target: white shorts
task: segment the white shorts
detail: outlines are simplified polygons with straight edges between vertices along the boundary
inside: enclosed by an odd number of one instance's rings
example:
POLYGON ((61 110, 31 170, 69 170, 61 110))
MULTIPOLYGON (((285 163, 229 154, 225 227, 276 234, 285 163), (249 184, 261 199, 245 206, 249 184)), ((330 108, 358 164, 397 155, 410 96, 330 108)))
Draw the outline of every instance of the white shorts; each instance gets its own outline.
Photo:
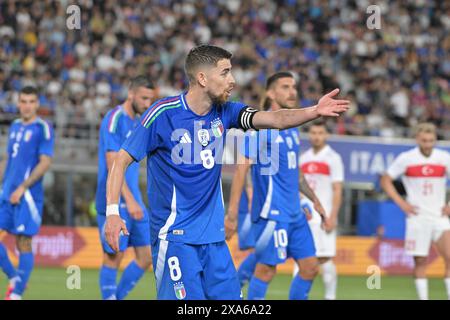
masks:
POLYGON ((450 230, 450 221, 448 217, 437 217, 426 215, 409 216, 406 220, 405 252, 409 255, 414 256, 420 256, 425 257, 429 255, 430 246, 432 242, 436 242, 442 235, 446 231, 450 230))
POLYGON ((335 257, 336 255, 336 240, 337 234, 335 228, 332 232, 328 233, 321 228, 321 223, 310 223, 310 228, 312 232, 315 245, 316 249, 316 255, 318 258, 335 257))

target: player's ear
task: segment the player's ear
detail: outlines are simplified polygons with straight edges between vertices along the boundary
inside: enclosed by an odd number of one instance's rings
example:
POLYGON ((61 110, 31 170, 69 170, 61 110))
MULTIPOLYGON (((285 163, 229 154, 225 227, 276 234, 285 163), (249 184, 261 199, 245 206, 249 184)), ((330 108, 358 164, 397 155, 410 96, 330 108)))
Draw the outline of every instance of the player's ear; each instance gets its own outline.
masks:
POLYGON ((273 101, 274 99, 275 94, 274 93, 274 92, 272 88, 268 90, 267 89, 266 96, 273 101))
POLYGON ((202 87, 206 87, 207 79, 206 73, 201 71, 197 72, 197 81, 202 87))

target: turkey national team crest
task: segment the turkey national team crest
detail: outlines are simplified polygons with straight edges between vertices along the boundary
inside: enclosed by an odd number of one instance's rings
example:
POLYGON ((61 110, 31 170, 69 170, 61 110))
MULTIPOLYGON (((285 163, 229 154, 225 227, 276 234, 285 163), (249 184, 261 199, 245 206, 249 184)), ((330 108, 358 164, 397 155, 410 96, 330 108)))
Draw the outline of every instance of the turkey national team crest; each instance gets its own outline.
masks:
POLYGON ((185 298, 186 296, 186 291, 183 282, 178 282, 174 284, 174 288, 175 294, 177 298, 177 299, 181 300, 185 298))
POLYGON ((213 134, 216 138, 220 138, 223 135, 224 131, 224 127, 222 122, 220 118, 217 118, 211 122, 211 127, 213 134))
POLYGON ((205 147, 206 146, 208 145, 210 138, 210 136, 208 130, 204 129, 201 129, 197 131, 198 139, 201 145, 205 147))

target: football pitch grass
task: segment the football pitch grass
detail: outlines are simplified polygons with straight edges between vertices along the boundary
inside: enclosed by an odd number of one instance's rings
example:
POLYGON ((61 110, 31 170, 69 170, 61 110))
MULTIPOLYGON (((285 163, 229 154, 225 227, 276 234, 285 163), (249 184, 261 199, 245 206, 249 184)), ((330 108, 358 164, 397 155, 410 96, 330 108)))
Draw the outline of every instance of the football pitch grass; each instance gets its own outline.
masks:
MULTIPOLYGON (((81 299, 100 299, 100 295, 98 283, 98 270, 92 269, 81 269, 80 289, 67 289, 67 280, 71 275, 67 273, 65 268, 47 268, 39 267, 34 270, 29 281, 28 288, 24 295, 24 299, 64 300, 81 299)), ((338 290, 337 295, 338 299, 357 300, 380 300, 403 299, 416 299, 415 287, 412 277, 404 276, 381 276, 381 289, 367 289, 367 277, 353 276, 340 276, 338 280, 338 290)), ((137 300, 147 300, 156 298, 154 276, 152 272, 147 272, 127 298, 137 300)), ((279 300, 287 299, 291 279, 289 275, 280 274, 275 277, 268 290, 267 299, 279 300)), ((446 299, 445 287, 442 279, 433 278, 429 280, 429 299, 446 299)), ((324 290, 320 276, 315 280, 309 299, 322 299, 324 290)), ((6 291, 7 281, 3 273, 0 276, 0 286, 1 294, 6 291)), ((246 296, 246 286, 243 294, 246 296)))

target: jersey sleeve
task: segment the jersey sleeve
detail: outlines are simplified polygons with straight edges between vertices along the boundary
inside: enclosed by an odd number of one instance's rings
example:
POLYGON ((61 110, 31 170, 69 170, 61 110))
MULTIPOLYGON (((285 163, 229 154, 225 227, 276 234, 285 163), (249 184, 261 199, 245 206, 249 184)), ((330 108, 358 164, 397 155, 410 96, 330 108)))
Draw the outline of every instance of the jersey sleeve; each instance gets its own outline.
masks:
POLYGON ((102 130, 101 134, 102 134, 104 138, 103 140, 105 144, 105 148, 106 152, 118 152, 120 149, 123 141, 121 133, 121 129, 120 120, 115 123, 112 123, 110 125, 108 119, 104 119, 106 120, 104 124, 102 125, 101 130, 102 130))
POLYGON ((334 154, 333 159, 331 165, 331 178, 332 182, 343 182, 344 180, 344 168, 342 159, 338 154, 334 154))
POLYGON ((405 173, 406 167, 405 154, 402 153, 396 158, 395 159, 389 167, 386 172, 391 178, 395 180, 405 173))
POLYGON ((126 139, 121 148, 128 152, 133 159, 138 162, 142 160, 146 155, 152 152, 157 149, 160 144, 160 138, 157 131, 157 127, 159 127, 159 123, 163 120, 163 115, 157 113, 151 112, 152 107, 150 107, 141 117, 138 124, 132 132, 130 136, 126 139))
POLYGON ((241 129, 245 131, 249 129, 255 129, 252 124, 253 117, 258 110, 248 106, 241 102, 227 102, 225 105, 225 111, 230 120, 229 124, 230 124, 229 128, 236 128, 241 129))
POLYGON ((54 156, 53 155, 54 149, 54 130, 52 125, 45 121, 43 121, 43 127, 42 125, 43 133, 40 140, 39 149, 39 155, 46 155, 50 157, 54 156))

